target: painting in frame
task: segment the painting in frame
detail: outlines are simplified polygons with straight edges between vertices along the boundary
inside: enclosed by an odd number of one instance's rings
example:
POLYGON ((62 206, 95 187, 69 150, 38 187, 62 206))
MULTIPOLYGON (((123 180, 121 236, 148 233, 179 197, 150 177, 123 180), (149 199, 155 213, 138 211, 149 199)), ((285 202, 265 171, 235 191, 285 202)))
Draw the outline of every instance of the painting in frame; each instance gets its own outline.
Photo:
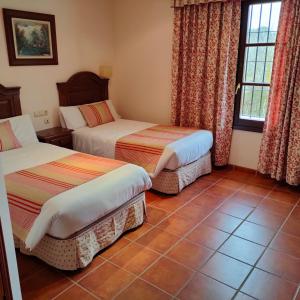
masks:
POLYGON ((58 61, 55 22, 55 16, 53 15, 31 12, 7 9, 3 8, 3 14, 7 46, 9 65, 13 66, 36 65, 57 65, 58 61))

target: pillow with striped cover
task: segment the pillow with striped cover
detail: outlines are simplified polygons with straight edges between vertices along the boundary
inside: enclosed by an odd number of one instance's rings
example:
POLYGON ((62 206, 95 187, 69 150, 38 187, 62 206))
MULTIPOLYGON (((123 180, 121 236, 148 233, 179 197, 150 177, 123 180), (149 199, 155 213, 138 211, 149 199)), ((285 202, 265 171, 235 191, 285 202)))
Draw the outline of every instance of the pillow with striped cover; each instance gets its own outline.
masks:
POLYGON ((87 104, 79 106, 79 109, 81 112, 89 127, 93 127, 114 121, 114 118, 105 100, 101 102, 94 103, 90 104, 87 104))
POLYGON ((11 125, 9 121, 5 121, 0 123, 0 152, 6 151, 18 148, 22 147, 18 140, 13 131, 11 125))

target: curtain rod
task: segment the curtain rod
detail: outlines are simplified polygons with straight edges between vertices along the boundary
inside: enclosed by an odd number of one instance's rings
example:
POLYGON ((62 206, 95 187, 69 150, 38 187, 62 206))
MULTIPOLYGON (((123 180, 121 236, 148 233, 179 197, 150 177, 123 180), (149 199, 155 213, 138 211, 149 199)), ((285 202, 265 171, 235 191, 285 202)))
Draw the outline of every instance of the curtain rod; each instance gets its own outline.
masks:
MULTIPOLYGON (((172 0, 172 4, 171 4, 170 8, 174 8, 183 7, 187 5, 177 6, 176 4, 176 0, 172 0)), ((221 0, 217 1, 211 1, 212 3, 221 2, 226 2, 226 0, 221 0)), ((241 0, 239 1, 244 2, 248 1, 250 0, 241 0)), ((186 4, 189 5, 198 5, 196 4, 186 4)), ((211 2, 207 2, 207 4, 209 3, 211 2)), ((201 4, 201 2, 198 3, 201 4)))

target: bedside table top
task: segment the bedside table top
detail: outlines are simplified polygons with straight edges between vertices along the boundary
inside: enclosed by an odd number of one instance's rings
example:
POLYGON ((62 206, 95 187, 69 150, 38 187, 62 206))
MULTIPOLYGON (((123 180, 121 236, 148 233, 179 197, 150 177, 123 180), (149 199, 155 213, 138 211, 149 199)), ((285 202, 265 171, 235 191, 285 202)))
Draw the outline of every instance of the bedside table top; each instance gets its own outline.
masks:
POLYGON ((44 129, 46 130, 37 131, 36 133, 39 139, 40 138, 49 139, 54 138, 71 134, 71 133, 73 130, 60 127, 52 127, 54 128, 44 129))

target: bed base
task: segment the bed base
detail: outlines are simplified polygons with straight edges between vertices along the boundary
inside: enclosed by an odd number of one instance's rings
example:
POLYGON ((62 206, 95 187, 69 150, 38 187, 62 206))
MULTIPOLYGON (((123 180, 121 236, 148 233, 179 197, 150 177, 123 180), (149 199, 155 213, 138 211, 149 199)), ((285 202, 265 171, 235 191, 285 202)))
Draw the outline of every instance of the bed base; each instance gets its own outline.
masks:
POLYGON ((24 254, 37 257, 55 268, 63 270, 75 270, 86 267, 97 253, 112 244, 125 232, 141 225, 144 220, 146 206, 145 203, 145 193, 143 192, 113 212, 101 219, 85 228, 67 239, 59 239, 46 235, 36 247, 33 251, 27 250, 23 241, 15 238, 15 247, 20 249, 20 252, 24 254))
POLYGON ((159 175, 152 179, 152 189, 167 194, 176 194, 180 192, 183 188, 192 183, 199 177, 203 175, 211 173, 212 169, 211 162, 211 153, 209 152, 197 160, 185 166, 179 168, 173 171, 165 169, 160 172, 159 175))

